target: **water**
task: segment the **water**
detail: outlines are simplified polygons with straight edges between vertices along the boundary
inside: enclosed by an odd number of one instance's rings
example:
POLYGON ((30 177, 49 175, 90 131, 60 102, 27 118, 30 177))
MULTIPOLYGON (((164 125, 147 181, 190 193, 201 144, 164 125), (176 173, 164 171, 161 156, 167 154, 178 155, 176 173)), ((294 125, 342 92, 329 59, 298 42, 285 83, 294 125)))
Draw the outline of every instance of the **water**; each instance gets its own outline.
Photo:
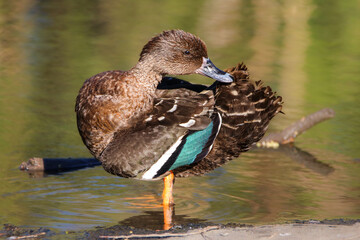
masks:
MULTIPOLYGON (((269 131, 278 131, 303 116, 325 107, 332 107, 336 112, 336 117, 313 128, 296 139, 296 147, 318 160, 300 160, 289 154, 289 149, 278 151, 256 149, 242 155, 228 164, 204 176, 176 180, 175 191, 176 212, 174 221, 178 223, 208 221, 219 223, 234 222, 256 224, 283 222, 296 219, 360 218, 360 146, 359 142, 360 124, 360 27, 360 2, 355 0, 343 1, 253 1, 249 0, 207 1, 58 1, 28 1, 0 1, 0 222, 33 227, 41 226, 60 231, 86 229, 96 226, 112 225, 121 222, 125 224, 162 228, 161 200, 162 182, 147 182, 124 179, 109 175, 100 167, 41 177, 28 175, 16 169, 20 163, 30 157, 89 157, 89 153, 83 145, 76 129, 74 103, 77 92, 85 79, 99 72, 114 69, 128 69, 136 62, 141 49, 149 38, 165 29, 179 28, 198 34, 207 44, 210 58, 219 68, 225 68, 244 60, 255 79, 261 79, 284 97, 284 114, 275 118, 269 131)), ((189 81, 211 84, 210 80, 200 76, 186 76, 189 81)))

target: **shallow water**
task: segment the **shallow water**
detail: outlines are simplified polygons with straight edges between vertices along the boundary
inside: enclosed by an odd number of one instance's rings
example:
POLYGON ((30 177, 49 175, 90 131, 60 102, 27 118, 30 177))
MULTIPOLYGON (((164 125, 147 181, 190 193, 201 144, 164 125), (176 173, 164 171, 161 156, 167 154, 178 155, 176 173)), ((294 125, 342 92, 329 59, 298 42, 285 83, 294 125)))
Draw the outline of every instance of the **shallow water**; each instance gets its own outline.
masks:
MULTIPOLYGON (((240 0, 216 1, 93 1, 31 1, 0 1, 0 222, 33 227, 41 226, 60 231, 85 229, 95 226, 110 225, 118 223, 156 228, 162 228, 161 196, 162 182, 147 182, 125 179, 109 175, 100 166, 57 175, 31 176, 18 170, 19 164, 30 157, 89 157, 89 153, 83 145, 76 129, 74 103, 78 91, 85 79, 99 72, 114 69, 127 69, 135 64, 142 46, 153 35, 165 29, 179 28, 198 34, 207 44, 210 58, 219 68, 225 68, 244 60, 255 79, 261 79, 284 97, 284 114, 273 119, 269 132, 278 131, 305 115, 326 107, 336 110, 336 117, 313 128, 296 139, 297 155, 289 153, 295 149, 268 150, 254 149, 226 165, 204 176, 175 180, 175 223, 207 221, 218 223, 234 222, 255 224, 281 222, 297 219, 360 218, 360 146, 359 142, 360 124, 360 28, 360 2, 355 0, 341 1, 262 1, 240 0), (303 160, 310 154, 314 160, 303 160)), ((200 76, 186 76, 189 81, 211 84, 210 80, 200 76)))

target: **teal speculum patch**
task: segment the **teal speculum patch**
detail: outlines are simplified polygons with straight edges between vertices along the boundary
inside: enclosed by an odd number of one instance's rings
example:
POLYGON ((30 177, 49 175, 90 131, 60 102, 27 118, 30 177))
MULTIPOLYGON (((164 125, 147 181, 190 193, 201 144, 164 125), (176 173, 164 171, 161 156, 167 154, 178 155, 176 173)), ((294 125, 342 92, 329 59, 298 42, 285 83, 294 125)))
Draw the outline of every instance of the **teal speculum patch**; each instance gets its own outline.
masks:
POLYGON ((214 125, 212 121, 207 128, 202 130, 194 132, 188 135, 185 140, 186 141, 180 153, 176 159, 174 163, 169 170, 172 170, 182 166, 188 165, 193 163, 197 156, 199 154, 202 152, 205 146, 212 134, 214 125))

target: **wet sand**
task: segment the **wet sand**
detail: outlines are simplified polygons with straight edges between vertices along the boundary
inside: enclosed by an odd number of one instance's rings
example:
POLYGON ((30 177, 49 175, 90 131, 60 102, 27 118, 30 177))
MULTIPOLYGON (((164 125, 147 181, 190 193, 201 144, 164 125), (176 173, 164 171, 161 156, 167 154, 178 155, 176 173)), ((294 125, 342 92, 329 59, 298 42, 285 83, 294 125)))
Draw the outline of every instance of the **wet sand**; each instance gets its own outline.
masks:
POLYGON ((275 240, 301 239, 334 240, 353 240, 360 239, 360 219, 352 220, 336 219, 332 220, 316 221, 317 220, 304 221, 296 221, 292 223, 270 225, 254 226, 242 224, 236 224, 216 225, 209 223, 205 223, 178 225, 167 231, 157 231, 146 229, 142 229, 118 224, 110 227, 98 227, 92 230, 73 232, 65 232, 57 233, 47 229, 42 228, 36 229, 28 229, 5 224, 0 232, 0 239, 32 239, 36 238, 55 239, 175 239, 187 239, 191 240, 216 239, 226 239, 233 240, 237 239, 264 240, 268 239, 275 240))
MULTIPOLYGON (((237 239, 258 240, 262 239, 263 240, 267 239, 276 240, 286 240, 297 239, 301 240, 305 239, 328 240, 353 240, 360 239, 360 222, 353 225, 336 225, 314 224, 295 224, 273 225, 258 226, 254 227, 232 228, 219 229, 182 237, 180 238, 191 240, 216 239, 226 239, 233 240, 237 239)), ((179 239, 179 237, 170 237, 169 239, 179 239)))

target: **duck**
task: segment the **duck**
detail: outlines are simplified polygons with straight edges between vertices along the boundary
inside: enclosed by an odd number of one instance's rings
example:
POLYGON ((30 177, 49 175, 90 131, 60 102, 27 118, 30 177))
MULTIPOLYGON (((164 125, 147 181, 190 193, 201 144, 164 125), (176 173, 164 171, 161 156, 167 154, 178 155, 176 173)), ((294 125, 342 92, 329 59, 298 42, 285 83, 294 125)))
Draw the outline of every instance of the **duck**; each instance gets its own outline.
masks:
POLYGON ((270 121, 282 108, 282 98, 260 81, 252 82, 246 66, 242 63, 223 71, 216 67, 208 56, 206 44, 198 37, 181 29, 164 31, 150 39, 145 45, 135 66, 126 71, 114 70, 96 74, 85 81, 78 94, 75 108, 78 129, 82 140, 93 156, 101 162, 104 169, 111 174, 126 178, 145 180, 155 180, 164 179, 163 205, 173 205, 172 189, 175 177, 186 177, 204 174, 239 156, 241 152, 247 151, 254 143, 260 140, 266 131, 270 121), (191 83, 173 76, 186 75, 199 74, 216 80, 209 86, 191 83))

